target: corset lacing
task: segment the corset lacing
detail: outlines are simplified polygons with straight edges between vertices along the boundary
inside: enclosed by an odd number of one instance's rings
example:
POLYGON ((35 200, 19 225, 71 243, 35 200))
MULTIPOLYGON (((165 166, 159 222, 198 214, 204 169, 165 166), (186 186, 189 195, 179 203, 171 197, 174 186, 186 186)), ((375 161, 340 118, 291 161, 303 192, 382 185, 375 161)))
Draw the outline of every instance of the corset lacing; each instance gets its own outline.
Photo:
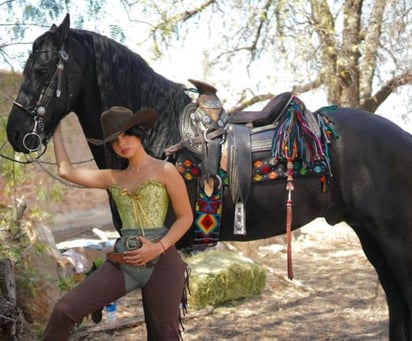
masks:
POLYGON ((136 224, 141 226, 140 227, 143 238, 145 235, 144 226, 150 226, 150 222, 145 212, 143 207, 136 194, 129 194, 126 188, 122 190, 121 195, 125 196, 126 195, 131 197, 133 205, 133 212, 136 224), (138 208, 139 208, 143 216, 144 217, 139 217, 138 212, 138 208), (144 219, 145 221, 142 220, 144 219))

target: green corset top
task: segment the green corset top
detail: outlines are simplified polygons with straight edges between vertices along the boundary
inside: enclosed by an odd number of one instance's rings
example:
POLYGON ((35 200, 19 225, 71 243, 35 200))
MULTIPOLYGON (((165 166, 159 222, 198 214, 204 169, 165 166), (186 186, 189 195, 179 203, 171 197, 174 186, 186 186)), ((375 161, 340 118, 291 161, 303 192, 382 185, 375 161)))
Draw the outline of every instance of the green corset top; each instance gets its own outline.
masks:
POLYGON ((123 227, 122 229, 159 227, 163 226, 168 209, 169 199, 166 188, 163 183, 155 180, 146 180, 136 188, 135 193, 130 193, 125 189, 120 188, 119 186, 114 184, 109 187, 109 190, 111 194, 119 212, 123 227))

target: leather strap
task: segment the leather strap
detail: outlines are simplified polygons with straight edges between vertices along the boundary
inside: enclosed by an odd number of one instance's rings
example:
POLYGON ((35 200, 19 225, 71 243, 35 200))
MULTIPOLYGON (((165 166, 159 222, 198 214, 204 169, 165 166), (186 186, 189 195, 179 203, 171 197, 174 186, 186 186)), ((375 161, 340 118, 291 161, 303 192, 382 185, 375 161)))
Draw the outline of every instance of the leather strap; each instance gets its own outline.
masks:
POLYGON ((228 144, 228 163, 229 185, 234 203, 241 202, 246 205, 251 187, 252 177, 252 155, 250 135, 249 128, 243 124, 232 124, 228 132, 227 142, 228 144))
MULTIPOLYGON (((125 255, 124 253, 113 252, 110 252, 106 253, 106 259, 118 264, 128 264, 126 260, 124 259, 125 255)), ((150 261, 143 266, 139 266, 141 267, 150 268, 154 267, 156 263, 152 261, 150 261)))
POLYGON ((211 177, 215 177, 218 173, 221 154, 221 141, 215 140, 211 140, 206 142, 204 146, 203 151, 201 158, 201 180, 204 181, 211 177))
POLYGON ((232 127, 233 130, 234 144, 237 149, 235 155, 235 165, 237 168, 238 181, 240 200, 245 206, 247 203, 251 186, 252 178, 252 154, 249 128, 245 125, 239 124, 234 124, 232 127))
MULTIPOLYGON (((199 135, 197 135, 191 139, 187 139, 180 141, 180 142, 165 149, 164 152, 166 156, 167 157, 186 147, 190 145, 195 145, 193 144, 201 143, 203 139, 203 136, 199 135)), ((223 128, 219 128, 217 129, 212 131, 206 134, 207 138, 212 140, 213 139, 221 136, 225 134, 226 130, 223 128)))

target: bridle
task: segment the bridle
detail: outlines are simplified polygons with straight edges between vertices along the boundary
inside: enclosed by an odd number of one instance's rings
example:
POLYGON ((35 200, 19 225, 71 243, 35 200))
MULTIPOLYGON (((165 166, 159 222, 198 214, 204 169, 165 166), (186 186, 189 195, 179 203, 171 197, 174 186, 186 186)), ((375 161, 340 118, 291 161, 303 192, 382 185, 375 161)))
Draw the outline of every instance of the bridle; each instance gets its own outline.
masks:
POLYGON ((56 69, 52 77, 46 87, 41 91, 40 95, 33 108, 25 107, 20 103, 13 101, 14 106, 15 105, 26 113, 33 117, 34 123, 32 131, 26 134, 23 138, 23 146, 30 152, 36 152, 40 150, 43 141, 45 137, 44 130, 44 124, 43 117, 46 113, 46 109, 55 91, 56 98, 60 98, 61 94, 62 78, 64 69, 64 65, 69 59, 68 53, 63 49, 57 51, 51 50, 36 50, 35 53, 46 53, 50 52, 58 55, 58 61, 56 69), (33 148, 31 145, 32 142, 36 142, 33 148))
MULTIPOLYGON (((34 121, 33 128, 31 132, 25 134, 23 138, 23 146, 29 151, 30 159, 24 161, 9 157, 0 153, 0 156, 10 161, 23 164, 37 163, 45 172, 56 180, 73 187, 83 188, 84 187, 70 184, 55 176, 45 169, 42 164, 55 164, 53 163, 39 160, 43 154, 47 151, 47 142, 48 138, 45 138, 44 125, 43 117, 46 113, 46 109, 55 92, 56 98, 60 98, 62 91, 62 77, 65 69, 64 65, 69 60, 69 56, 64 47, 59 51, 43 49, 34 51, 36 53, 55 53, 59 58, 56 69, 47 86, 43 88, 38 99, 33 107, 27 107, 16 101, 11 102, 24 112, 32 117, 34 121), (31 154, 35 152, 39 152, 37 156, 33 158, 31 154), (32 141, 36 142, 35 147, 31 147, 32 141), (45 147, 41 150, 42 144, 45 147)), ((94 160, 93 158, 88 160, 73 162, 73 164, 77 164, 86 163, 94 160)), ((69 101, 70 96, 68 93, 66 103, 67 109, 71 107, 69 101)), ((69 82, 67 77, 67 90, 69 93, 69 82)), ((0 148, 0 150, 4 147, 4 143, 0 148)))
MULTIPOLYGON (((55 93, 56 98, 60 98, 61 94, 63 71, 64 73, 64 65, 69 60, 69 56, 64 47, 58 51, 45 49, 37 50, 33 53, 53 53, 58 55, 58 61, 56 69, 48 84, 42 90, 38 99, 33 107, 27 107, 16 101, 11 102, 24 112, 32 117, 34 122, 32 131, 24 135, 22 143, 31 156, 33 152, 38 152, 36 159, 38 159, 46 152, 47 148, 48 137, 45 137, 44 124, 43 116, 45 115, 47 106, 49 105, 50 101, 55 93), (41 150, 42 145, 45 147, 41 150)), ((10 158, 0 153, 0 156, 12 161, 25 164, 33 162, 33 160, 22 161, 10 158)))

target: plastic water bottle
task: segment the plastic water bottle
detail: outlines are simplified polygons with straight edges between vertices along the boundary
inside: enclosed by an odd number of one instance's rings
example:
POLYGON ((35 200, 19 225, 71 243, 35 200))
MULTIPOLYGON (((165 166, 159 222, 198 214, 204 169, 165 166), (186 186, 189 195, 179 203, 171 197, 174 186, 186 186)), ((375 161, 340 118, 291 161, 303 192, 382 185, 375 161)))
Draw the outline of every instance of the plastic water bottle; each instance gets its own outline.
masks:
POLYGON ((115 321, 116 319, 116 302, 109 303, 111 304, 106 305, 106 319, 107 323, 111 323, 115 321))

